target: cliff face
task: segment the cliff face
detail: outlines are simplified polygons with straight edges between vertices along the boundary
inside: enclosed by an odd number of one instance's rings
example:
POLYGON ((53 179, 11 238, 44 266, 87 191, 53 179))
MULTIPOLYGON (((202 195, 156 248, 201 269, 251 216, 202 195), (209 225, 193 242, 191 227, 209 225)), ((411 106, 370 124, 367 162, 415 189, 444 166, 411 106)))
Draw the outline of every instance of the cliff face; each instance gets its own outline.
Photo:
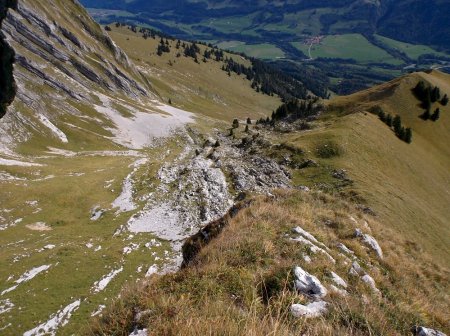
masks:
POLYGON ((70 83, 64 83, 66 79, 75 81, 88 90, 99 87, 111 91, 120 90, 133 97, 146 94, 150 88, 143 83, 140 75, 130 63, 127 57, 89 16, 85 12, 77 1, 72 0, 60 5, 58 1, 49 7, 41 2, 24 0, 18 3, 15 10, 9 11, 3 25, 3 31, 7 39, 16 51, 16 57, 21 75, 29 77, 31 73, 52 86, 58 86, 70 93, 70 83), (64 78, 52 80, 42 70, 45 66, 54 68, 64 74, 64 78))
MULTIPOLYGON (((13 49, 9 46, 5 40, 5 36, 0 32, 0 117, 1 119, 6 112, 6 109, 9 104, 11 104, 14 98, 16 89, 13 76, 13 71, 14 53, 13 49)), ((16 8, 17 4, 15 0, 0 0, 0 27, 1 29, 2 23, 6 16, 9 8, 16 8)))
MULTIPOLYGON (((0 0, 3 9, 10 7, 8 11, 2 10, 4 18, 1 29, 2 67, 1 86, 8 89, 2 90, 1 101, 3 107, 11 103, 16 90, 16 99, 10 107, 0 126, 0 134, 3 152, 11 152, 12 148, 31 139, 36 132, 45 137, 46 128, 41 126, 42 115, 56 125, 62 117, 69 115, 76 116, 85 114, 86 106, 82 109, 79 104, 92 105, 98 103, 103 95, 129 101, 146 101, 156 97, 149 82, 129 60, 125 53, 117 46, 100 26, 93 21, 77 0, 36 1, 24 0, 14 3, 10 0, 0 0), (12 63, 15 59, 14 77, 12 63), (17 85, 17 90, 14 89, 14 78, 17 85)), ((4 107, 0 112, 1 117, 5 111, 4 107)))

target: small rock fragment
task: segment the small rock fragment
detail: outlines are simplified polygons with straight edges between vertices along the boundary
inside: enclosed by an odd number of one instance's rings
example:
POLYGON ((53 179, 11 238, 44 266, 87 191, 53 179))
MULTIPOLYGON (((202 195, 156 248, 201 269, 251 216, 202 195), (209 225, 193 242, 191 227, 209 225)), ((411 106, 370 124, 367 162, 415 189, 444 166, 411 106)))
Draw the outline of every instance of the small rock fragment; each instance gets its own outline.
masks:
POLYGON ((354 252, 347 247, 342 243, 339 243, 335 246, 342 252, 350 255, 354 255, 354 252))
POLYGON ((447 335, 437 330, 420 326, 414 326, 411 330, 412 334, 415 336, 447 336, 447 335))
POLYGON ((365 275, 361 277, 362 281, 369 285, 373 291, 375 293, 380 294, 380 292, 378 288, 377 289, 376 284, 374 280, 370 275, 366 274, 365 275))
POLYGON ((355 276, 361 276, 365 275, 365 272, 361 267, 357 261, 354 261, 349 271, 349 274, 355 276))
POLYGON ((363 234, 361 230, 360 229, 356 229, 355 232, 355 236, 362 239, 363 243, 364 243, 369 246, 372 250, 374 250, 378 257, 381 259, 383 258, 383 253, 381 248, 376 240, 371 236, 367 234, 363 234))
POLYGON ((314 302, 307 304, 309 305, 295 304, 291 305, 291 314, 295 317, 301 317, 310 318, 319 317, 325 313, 326 313, 327 309, 327 303, 323 301, 316 301, 318 302, 314 302))
POLYGON ((147 336, 148 334, 148 330, 146 329, 137 329, 137 328, 128 336, 147 336))
POLYGON ((333 272, 331 272, 331 277, 333 281, 335 284, 344 288, 347 288, 347 284, 340 276, 333 272))
POLYGON ((339 288, 334 285, 330 285, 331 290, 337 293, 342 296, 347 296, 348 294, 348 292, 346 290, 339 288))

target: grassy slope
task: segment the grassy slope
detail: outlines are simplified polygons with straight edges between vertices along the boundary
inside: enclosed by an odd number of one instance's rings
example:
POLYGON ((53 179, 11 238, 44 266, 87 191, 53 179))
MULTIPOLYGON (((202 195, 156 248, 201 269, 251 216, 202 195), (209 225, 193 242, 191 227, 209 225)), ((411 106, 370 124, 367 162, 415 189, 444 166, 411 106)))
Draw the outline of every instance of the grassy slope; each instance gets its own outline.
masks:
POLYGON ((251 206, 233 219, 218 238, 204 248, 191 266, 175 274, 156 278, 125 290, 121 298, 108 308, 103 317, 96 319, 85 332, 94 335, 125 335, 136 327, 149 329, 151 335, 299 335, 405 335, 414 323, 432 325, 445 331, 448 326, 443 312, 448 309, 448 300, 438 298, 446 288, 446 277, 448 273, 432 264, 417 250, 408 246, 403 237, 377 220, 356 210, 353 205, 322 193, 294 192, 276 193, 274 198, 257 198, 251 206), (318 277, 327 288, 331 283, 329 272, 334 271, 349 282, 348 296, 344 298, 333 292, 326 299, 330 304, 330 311, 321 319, 304 320, 291 317, 289 313, 290 303, 307 303, 307 298, 293 292, 291 268, 299 265, 318 277), (339 240, 355 251, 361 263, 374 278, 383 295, 383 299, 378 298, 362 282, 348 274, 349 265, 334 247, 339 240), (350 214, 360 223, 367 220, 375 237, 379 239, 386 254, 384 261, 377 260, 351 236, 356 224, 349 220, 350 214), (313 253, 307 248, 289 240, 291 229, 298 225, 310 232, 331 249, 330 253, 338 259, 334 265, 322 255, 313 253), (271 292, 270 299, 267 303, 262 299, 263 288, 271 292), (308 264, 303 259, 304 254, 312 256, 313 263, 308 264), (138 320, 134 319, 133 312, 145 311, 138 320))
POLYGON ((242 52, 251 57, 254 57, 262 59, 271 60, 275 59, 284 58, 285 56, 284 52, 275 46, 271 44, 267 43, 261 44, 247 44, 242 42, 234 41, 223 42, 218 44, 218 47, 228 50, 236 52, 242 52))
POLYGON ((303 148, 309 148, 313 150, 317 143, 317 138, 331 138, 343 148, 344 155, 325 161, 337 167, 347 169, 351 178, 355 180, 357 191, 366 198, 387 225, 394 227, 420 247, 430 252, 445 265, 450 255, 449 246, 450 229, 448 225, 448 172, 450 153, 448 146, 448 126, 450 122, 449 107, 441 107, 441 118, 436 122, 426 122, 417 117, 423 112, 410 90, 422 78, 440 87, 443 92, 450 92, 449 76, 434 71, 431 75, 422 73, 404 77, 385 84, 351 96, 338 98, 332 102, 331 108, 360 111, 354 114, 347 115, 330 122, 329 127, 300 135, 291 136, 287 140, 303 148), (374 115, 362 112, 374 105, 379 105, 388 113, 401 116, 404 125, 413 129, 413 142, 409 145, 401 141, 374 115))
POLYGON ((312 131, 281 134, 274 133, 271 139, 285 144, 285 148, 301 147, 304 156, 317 160, 319 168, 308 168, 294 173, 294 183, 301 184, 334 183, 329 174, 333 168, 344 168, 354 183, 339 190, 344 194, 358 193, 357 202, 366 202, 376 211, 377 217, 368 216, 340 197, 318 192, 307 193, 298 191, 277 193, 274 198, 259 198, 246 210, 233 219, 218 238, 204 248, 191 266, 176 274, 161 277, 126 289, 122 297, 109 307, 106 313, 91 324, 87 334, 125 334, 137 327, 148 327, 152 334, 260 335, 264 334, 289 335, 304 333, 308 335, 406 335, 413 324, 430 325, 448 333, 450 329, 444 312, 449 310, 448 288, 449 264, 448 182, 449 152, 445 145, 448 141, 449 107, 444 108, 437 123, 425 122, 418 118, 421 111, 410 90, 419 80, 424 79, 449 93, 449 76, 434 72, 414 74, 351 96, 338 98, 330 102, 330 112, 317 121, 312 131), (306 298, 293 292, 290 271, 294 265, 300 265, 318 277, 327 286, 331 283, 327 272, 334 270, 349 282, 349 296, 344 299, 332 293, 326 300, 332 305, 322 320, 295 320, 288 313, 290 303, 304 303, 306 298), (358 280, 348 275, 349 266, 333 248, 339 240, 354 250, 363 266, 374 278, 382 293, 382 299, 377 298, 358 280), (386 112, 401 114, 405 125, 413 128, 414 136, 412 145, 402 142, 375 116, 364 111, 374 105, 381 105, 386 112), (310 232, 331 249, 331 254, 338 259, 334 265, 322 256, 311 254, 310 249, 288 242, 289 231, 297 225, 310 232), (385 254, 384 261, 377 260, 353 238, 354 227, 363 227, 364 220, 368 222, 373 236, 378 240, 385 254), (340 148, 340 155, 329 158, 318 155, 317 149, 326 145, 340 148), (260 289, 262 284, 274 291, 268 305, 263 302, 260 289), (313 263, 308 264, 302 260, 305 253, 313 256, 313 263), (148 311, 136 322, 133 311, 148 311), (358 225, 349 220, 350 216, 357 219, 358 225))
POLYGON ((394 40, 380 35, 375 36, 384 43, 385 43, 390 47, 395 48, 405 53, 412 59, 416 59, 420 56, 424 54, 432 54, 441 56, 445 56, 445 53, 438 52, 430 47, 423 45, 416 45, 403 42, 394 40))
MULTIPOLYGON (((125 28, 112 27, 113 31, 109 34, 114 40, 135 62, 139 66, 150 75, 152 83, 165 101, 172 100, 173 105, 204 116, 226 121, 230 121, 234 118, 244 118, 248 117, 257 118, 267 115, 267 111, 271 111, 280 105, 279 98, 259 94, 252 89, 249 82, 245 77, 232 74, 230 78, 225 71, 221 70, 223 63, 210 60, 206 63, 202 63, 202 57, 198 56, 200 64, 195 63, 192 58, 176 57, 177 52, 184 53, 181 47, 178 51, 175 47, 176 41, 170 41, 171 53, 165 53, 160 57, 155 54, 159 43, 159 38, 154 40, 150 38, 145 41, 139 33, 134 33, 125 28)), ((248 61, 244 60, 239 56, 226 54, 226 56, 231 57, 236 61, 249 65, 248 61)), ((206 48, 200 44, 201 55, 206 48)))

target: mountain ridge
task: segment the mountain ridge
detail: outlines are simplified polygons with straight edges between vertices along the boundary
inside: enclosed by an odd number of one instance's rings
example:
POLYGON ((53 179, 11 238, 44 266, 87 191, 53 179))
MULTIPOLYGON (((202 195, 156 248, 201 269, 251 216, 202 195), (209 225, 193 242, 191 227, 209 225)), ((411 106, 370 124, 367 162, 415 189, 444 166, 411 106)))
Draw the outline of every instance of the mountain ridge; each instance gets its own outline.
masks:
POLYGON ((10 10, 1 28, 8 43, 16 51, 15 77, 18 93, 0 124, 0 186, 1 191, 0 226, 0 332, 5 335, 76 334, 263 334, 278 331, 281 335, 376 334, 405 335, 414 325, 415 335, 425 326, 448 332, 450 328, 444 311, 448 311, 448 170, 448 139, 449 107, 441 100, 430 103, 431 112, 440 108, 440 118, 424 120, 421 116, 424 110, 412 89, 420 82, 440 89, 441 95, 450 93, 450 78, 438 71, 412 74, 353 95, 325 100, 306 94, 296 101, 283 102, 276 94, 262 93, 261 82, 252 82, 243 67, 251 67, 250 59, 202 44, 178 40, 126 25, 101 28, 77 2, 21 0, 17 10, 10 10), (376 114, 376 108, 401 119, 401 126, 412 128, 412 141, 408 142, 376 114), (178 271, 184 255, 186 267, 178 271), (244 209, 236 214, 242 199, 244 209))

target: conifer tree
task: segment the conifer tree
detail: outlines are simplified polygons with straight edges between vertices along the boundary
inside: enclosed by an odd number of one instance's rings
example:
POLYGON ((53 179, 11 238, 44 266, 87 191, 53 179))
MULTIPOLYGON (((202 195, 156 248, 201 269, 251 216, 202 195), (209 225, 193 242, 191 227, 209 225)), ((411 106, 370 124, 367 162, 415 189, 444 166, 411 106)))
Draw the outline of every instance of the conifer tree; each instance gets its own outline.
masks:
POLYGON ((393 120, 393 124, 394 132, 397 134, 399 134, 401 130, 401 119, 399 115, 396 115, 393 120))
POLYGON ((233 128, 238 128, 239 127, 239 123, 238 119, 234 119, 232 125, 233 128))
POLYGON ((426 120, 430 119, 431 115, 430 116, 430 111, 428 108, 421 116, 420 114, 420 118, 424 120, 426 120))
POLYGON ((406 128, 405 130, 404 141, 408 143, 411 143, 412 141, 412 132, 411 128, 406 128))
POLYGON ((396 134, 401 140, 405 140, 405 136, 406 132, 405 128, 402 126, 400 126, 398 130, 398 132, 396 132, 396 134))
POLYGON ((389 113, 386 117, 386 124, 390 127, 392 127, 393 119, 392 121, 392 117, 389 113))
POLYGON ((431 106, 432 102, 431 97, 431 93, 429 87, 425 92, 425 94, 423 102, 423 106, 425 109, 429 109, 431 106))
POLYGON ((430 119, 433 121, 437 121, 439 119, 440 115, 440 110, 441 109, 437 108, 436 109, 432 115, 431 115, 430 119))
POLYGON ((448 103, 449 99, 446 93, 441 100, 441 104, 444 106, 446 106, 448 103))
POLYGON ((247 124, 252 124, 250 117, 248 117, 247 120, 247 124))
POLYGON ((437 86, 433 88, 430 94, 431 96, 431 102, 435 102, 439 100, 440 98, 440 91, 439 86, 438 88, 437 86))

